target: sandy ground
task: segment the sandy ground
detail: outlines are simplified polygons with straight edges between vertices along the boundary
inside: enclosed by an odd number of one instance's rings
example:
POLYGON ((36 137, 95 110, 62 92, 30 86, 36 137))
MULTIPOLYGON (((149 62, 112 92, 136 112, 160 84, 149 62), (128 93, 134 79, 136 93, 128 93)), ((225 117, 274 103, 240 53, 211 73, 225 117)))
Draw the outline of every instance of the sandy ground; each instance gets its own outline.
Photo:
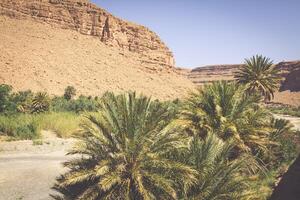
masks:
POLYGON ((32 141, 1 142, 0 145, 0 200, 46 200, 51 199, 49 194, 55 194, 51 189, 57 176, 65 171, 61 164, 62 162, 67 160, 66 152, 75 141, 71 139, 61 139, 53 137, 48 137, 43 139, 43 145, 33 145, 32 141))
POLYGON ((132 90, 161 99, 171 99, 184 96, 188 90, 194 88, 193 83, 185 77, 174 71, 175 69, 145 63, 145 58, 138 54, 123 50, 112 48, 102 43, 98 37, 94 37, 83 35, 75 31, 58 28, 47 24, 40 23, 30 20, 18 20, 0 16, 0 84, 4 83, 12 85, 17 90, 23 90, 30 89, 34 91, 46 91, 51 94, 59 95, 63 94, 65 88, 69 85, 74 86, 77 90, 77 94, 91 95, 96 96, 100 95, 107 91, 122 92, 132 90))

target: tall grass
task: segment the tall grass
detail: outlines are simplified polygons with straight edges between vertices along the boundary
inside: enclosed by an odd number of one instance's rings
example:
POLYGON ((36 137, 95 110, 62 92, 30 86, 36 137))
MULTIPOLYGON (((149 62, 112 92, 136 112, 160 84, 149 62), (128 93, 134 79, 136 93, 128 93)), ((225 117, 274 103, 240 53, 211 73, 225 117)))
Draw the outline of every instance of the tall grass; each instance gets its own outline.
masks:
POLYGON ((49 130, 54 132, 59 137, 64 137, 62 138, 70 137, 79 127, 80 119, 82 118, 81 115, 69 112, 57 112, 59 113, 54 112, 56 113, 42 114, 36 116, 36 117, 39 124, 42 130, 49 130))
POLYGON ((36 139, 41 138, 41 130, 49 130, 54 132, 59 137, 70 137, 74 131, 78 129, 81 117, 80 115, 74 113, 68 112, 61 112, 57 113, 47 113, 31 115, 27 114, 18 114, 10 116, 0 116, 0 135, 4 135, 12 137, 14 139, 20 140, 27 139, 36 139))
POLYGON ((35 116, 31 115, 21 114, 17 114, 19 115, 4 116, 0 116, 0 134, 9 136, 15 139, 36 139, 40 137, 40 128, 39 123, 35 118, 35 116))

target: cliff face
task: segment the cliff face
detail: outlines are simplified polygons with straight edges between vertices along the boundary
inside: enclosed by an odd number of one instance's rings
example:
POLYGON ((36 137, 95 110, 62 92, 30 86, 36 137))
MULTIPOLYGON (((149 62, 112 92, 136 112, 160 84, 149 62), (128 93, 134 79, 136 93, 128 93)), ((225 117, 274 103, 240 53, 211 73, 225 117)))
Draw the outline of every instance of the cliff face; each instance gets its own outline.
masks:
POLYGON ((168 99, 179 98, 185 95, 189 89, 194 88, 194 84, 182 74, 183 72, 174 67, 173 55, 156 34, 144 27, 119 19, 102 9, 97 7, 85 0, 0 0, 0 84, 10 84, 16 90, 46 91, 50 94, 59 95, 63 94, 65 88, 70 85, 74 86, 79 94, 90 95, 100 95, 107 91, 121 92, 132 90, 160 99, 168 99))
POLYGON ((200 67, 190 70, 192 71, 188 74, 189 79, 193 81, 195 84, 199 85, 212 82, 214 81, 223 80, 233 80, 233 76, 234 72, 242 65, 212 65, 208 66, 200 67))
MULTIPOLYGON (((291 61, 287 62, 281 62, 276 64, 276 68, 280 69, 283 79, 280 88, 279 92, 275 94, 275 98, 274 101, 280 103, 285 103, 295 105, 300 105, 300 61, 291 61)), ((237 64, 235 65, 214 65, 196 68, 190 71, 188 77, 191 81, 197 85, 201 85, 203 84, 221 80, 227 80, 229 81, 234 80, 234 74, 243 64, 237 64)))
POLYGON ((22 19, 32 19, 41 22, 45 22, 52 25, 55 25, 61 28, 75 30, 82 34, 97 37, 100 41, 109 46, 123 50, 138 53, 140 61, 144 63, 153 64, 168 67, 174 67, 174 59, 172 54, 168 48, 160 39, 156 34, 145 27, 128 22, 115 17, 103 9, 98 7, 87 0, 6 0, 0 0, 0 15, 5 15, 13 18, 22 19))

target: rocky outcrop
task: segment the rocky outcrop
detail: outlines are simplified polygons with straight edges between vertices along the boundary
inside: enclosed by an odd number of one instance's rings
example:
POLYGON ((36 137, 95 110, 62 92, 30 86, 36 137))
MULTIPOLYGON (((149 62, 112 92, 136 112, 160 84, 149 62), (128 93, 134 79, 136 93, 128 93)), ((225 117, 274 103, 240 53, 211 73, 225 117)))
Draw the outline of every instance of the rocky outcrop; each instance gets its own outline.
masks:
POLYGON ((58 26, 61 28, 76 30, 82 34, 98 37, 100 41, 110 46, 136 53, 142 63, 153 64, 166 67, 174 67, 174 59, 172 54, 168 48, 155 33, 151 31, 146 27, 122 20, 112 15, 103 9, 98 7, 87 0, 0 0, 0 15, 5 15, 11 17, 11 18, 24 19, 30 18, 40 22, 45 22, 52 25, 58 26))
POLYGON ((294 61, 292 62, 282 62, 277 64, 277 68, 278 67, 281 69, 282 75, 284 78, 280 88, 280 91, 284 91, 289 90, 292 92, 300 92, 300 61, 294 61))
POLYGON ((191 70, 189 74, 188 75, 189 79, 191 79, 196 85, 208 83, 215 81, 222 80, 233 80, 233 76, 234 72, 238 70, 238 68, 242 65, 211 65, 209 66, 199 67, 191 70))
MULTIPOLYGON (((242 64, 235 64, 231 65, 213 65, 201 67, 196 68, 191 70, 188 76, 195 84, 199 84, 208 83, 213 81, 224 80, 229 80, 229 81, 234 79, 234 74, 239 68, 243 66, 242 64)), ((275 67, 279 69, 283 78, 282 86, 282 90, 300 91, 300 88, 297 87, 295 86, 299 85, 300 86, 299 69, 300 71, 300 61, 290 61, 288 62, 282 62, 278 63, 275 67), (293 85, 290 88, 289 85, 293 85)))
MULTIPOLYGON (((275 102, 300 106, 300 61, 291 61, 287 62, 281 62, 275 65, 281 71, 282 81, 279 92, 275 94, 275 102)), ((234 80, 234 74, 243 64, 236 64, 234 65, 214 65, 195 68, 188 73, 188 77, 191 81, 197 85, 201 85, 207 83, 215 81, 224 80, 230 81, 234 80)))

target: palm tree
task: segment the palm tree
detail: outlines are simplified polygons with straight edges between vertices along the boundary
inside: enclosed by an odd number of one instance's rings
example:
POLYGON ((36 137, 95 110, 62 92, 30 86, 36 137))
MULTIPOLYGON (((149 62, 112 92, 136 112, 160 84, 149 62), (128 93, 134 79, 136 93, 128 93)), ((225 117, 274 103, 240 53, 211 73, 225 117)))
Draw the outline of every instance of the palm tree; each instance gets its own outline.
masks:
POLYGON ((283 119, 278 119, 272 118, 270 122, 270 127, 272 128, 270 140, 274 142, 275 145, 270 146, 269 149, 270 155, 269 155, 265 158, 269 161, 264 163, 268 163, 273 169, 275 166, 279 166, 285 163, 289 163, 293 160, 294 160, 297 155, 297 141, 298 141, 297 137, 298 137, 294 130, 293 131, 293 126, 290 121, 283 119))
POLYGON ((49 111, 50 107, 50 100, 46 92, 38 92, 35 96, 32 101, 31 110, 32 113, 39 113, 49 111))
POLYGON ((258 195, 252 190, 249 175, 259 171, 257 171, 260 167, 252 156, 248 154, 244 154, 239 157, 239 159, 233 159, 231 158, 234 151, 234 142, 232 141, 225 142, 217 137, 216 134, 210 134, 203 140, 196 136, 195 135, 191 145, 190 150, 186 156, 188 164, 195 167, 198 172, 197 181, 188 191, 185 199, 196 200, 202 199, 205 200, 233 200, 254 199, 258 195))
POLYGON ((106 199, 110 200, 119 199, 177 199, 177 192, 176 188, 187 188, 195 181, 196 171, 190 167, 173 159, 170 155, 175 151, 179 151, 188 147, 188 138, 179 133, 173 129, 170 123, 173 117, 170 113, 167 108, 157 101, 151 101, 149 98, 142 96, 137 97, 135 93, 131 93, 117 96, 110 93, 103 97, 100 110, 96 115, 91 114, 86 117, 86 121, 81 125, 82 129, 77 135, 79 142, 69 153, 71 155, 81 155, 63 164, 70 169, 70 171, 58 178, 54 188, 64 196, 53 196, 57 199, 106 199))
POLYGON ((269 123, 270 115, 268 111, 259 105, 260 101, 260 97, 255 95, 245 96, 245 87, 238 87, 235 83, 223 82, 215 82, 210 85, 206 85, 202 88, 198 88, 196 92, 191 93, 181 110, 178 122, 182 124, 191 135, 198 134, 202 137, 206 136, 208 132, 213 132, 221 138, 225 140, 230 139, 235 139, 240 150, 264 151, 268 149, 266 147, 269 143, 269 123))
POLYGON ((274 97, 274 93, 279 87, 280 80, 279 73, 280 71, 274 66, 272 61, 268 58, 261 55, 256 55, 249 59, 245 59, 245 64, 240 70, 235 73, 235 77, 238 83, 246 85, 247 92, 251 94, 252 93, 257 92, 264 96, 266 100, 270 100, 274 97))

